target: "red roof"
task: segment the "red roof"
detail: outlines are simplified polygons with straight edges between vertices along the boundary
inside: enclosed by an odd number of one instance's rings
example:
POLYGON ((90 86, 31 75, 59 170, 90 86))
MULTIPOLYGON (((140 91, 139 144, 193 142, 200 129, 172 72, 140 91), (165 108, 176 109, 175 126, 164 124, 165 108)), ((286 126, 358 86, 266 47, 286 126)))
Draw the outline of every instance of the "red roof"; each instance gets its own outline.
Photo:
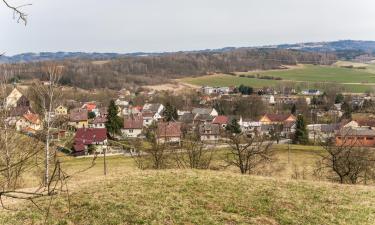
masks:
POLYGON ((28 114, 24 114, 23 117, 28 121, 33 124, 40 124, 40 120, 38 115, 37 114, 29 113, 28 114))
POLYGON ((89 145, 98 142, 102 142, 106 140, 107 138, 107 129, 105 128, 79 128, 76 133, 75 136, 74 140, 75 146, 79 147, 81 145, 89 145))
POLYGON ((96 104, 94 103, 88 103, 84 104, 85 105, 81 108, 84 108, 88 110, 90 112, 94 109, 96 109, 96 104))
POLYGON ((124 129, 142 129, 143 127, 143 118, 141 117, 134 117, 132 116, 126 119, 124 119, 124 129))
POLYGON ((215 117, 212 123, 215 124, 222 124, 220 125, 224 124, 227 124, 229 119, 228 118, 227 116, 218 116, 216 117, 215 117))
POLYGON ((94 118, 91 122, 91 124, 99 124, 106 123, 107 122, 107 118, 103 116, 98 117, 94 118))
POLYGON ((159 122, 157 126, 157 135, 159 138, 164 137, 181 137, 182 134, 181 129, 181 123, 177 122, 159 122))

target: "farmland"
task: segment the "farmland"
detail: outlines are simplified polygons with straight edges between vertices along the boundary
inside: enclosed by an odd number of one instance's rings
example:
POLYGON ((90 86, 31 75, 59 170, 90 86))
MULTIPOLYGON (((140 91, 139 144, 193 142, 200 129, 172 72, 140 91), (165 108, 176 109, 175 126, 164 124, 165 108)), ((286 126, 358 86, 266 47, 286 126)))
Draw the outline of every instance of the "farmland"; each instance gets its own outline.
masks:
POLYGON ((244 84, 258 88, 266 86, 273 86, 284 84, 294 84, 302 88, 311 87, 328 87, 333 84, 343 87, 344 91, 353 92, 364 92, 373 90, 375 82, 375 74, 373 69, 373 65, 371 65, 366 69, 358 69, 342 68, 338 66, 324 66, 304 65, 300 67, 290 69, 271 71, 261 71, 241 73, 237 73, 237 76, 223 74, 206 76, 194 78, 184 78, 179 81, 195 85, 228 86, 244 84), (269 80, 256 78, 256 76, 268 76, 283 79, 281 80, 269 80))

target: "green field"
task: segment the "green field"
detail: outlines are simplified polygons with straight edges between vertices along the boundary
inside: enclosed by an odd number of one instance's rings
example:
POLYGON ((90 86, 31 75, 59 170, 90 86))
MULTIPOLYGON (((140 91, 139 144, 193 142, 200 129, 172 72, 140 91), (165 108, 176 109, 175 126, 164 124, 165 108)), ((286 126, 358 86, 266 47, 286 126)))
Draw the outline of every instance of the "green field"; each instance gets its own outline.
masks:
POLYGON ((219 86, 237 86, 241 84, 252 86, 258 88, 269 86, 275 86, 286 82, 301 86, 301 88, 308 87, 314 87, 329 88, 333 84, 343 87, 344 91, 353 92, 361 92, 372 91, 375 86, 375 75, 372 64, 366 70, 342 68, 337 66, 324 66, 304 65, 300 68, 296 68, 287 70, 265 71, 242 73, 237 73, 240 75, 252 75, 280 77, 283 80, 268 80, 253 78, 225 75, 215 75, 181 79, 182 82, 200 86, 204 85, 219 86))

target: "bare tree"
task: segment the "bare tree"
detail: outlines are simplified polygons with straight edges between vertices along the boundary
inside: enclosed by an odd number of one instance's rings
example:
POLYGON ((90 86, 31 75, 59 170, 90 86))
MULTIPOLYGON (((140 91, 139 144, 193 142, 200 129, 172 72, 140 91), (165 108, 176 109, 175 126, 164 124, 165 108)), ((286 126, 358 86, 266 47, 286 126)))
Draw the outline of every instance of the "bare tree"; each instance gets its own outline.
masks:
POLYGON ((178 167, 182 168, 201 169, 208 169, 211 163, 215 149, 215 145, 208 149, 204 142, 202 142, 199 135, 195 134, 188 134, 182 142, 182 148, 180 151, 176 150, 172 157, 174 157, 178 167))
POLYGON ((50 157, 51 151, 50 153, 51 135, 51 128, 53 128, 53 123, 52 118, 53 110, 57 105, 56 101, 61 93, 58 89, 58 84, 61 77, 62 72, 62 68, 63 67, 51 64, 45 68, 45 72, 48 80, 42 84, 36 82, 33 87, 34 92, 37 94, 38 99, 37 104, 41 114, 43 115, 45 138, 45 185, 49 184, 49 171, 50 157))
POLYGON ((16 22, 21 22, 25 24, 26 26, 27 22, 27 15, 22 9, 27 6, 29 6, 32 4, 24 4, 15 6, 15 5, 10 4, 8 0, 2 0, 6 7, 7 7, 13 11, 13 17, 18 21, 16 22))
POLYGON ((375 154, 373 150, 363 147, 357 147, 359 143, 355 143, 348 135, 344 135, 342 143, 337 145, 332 141, 327 141, 322 144, 325 152, 319 154, 320 158, 317 162, 317 168, 314 174, 320 174, 333 181, 336 181, 343 184, 344 183, 355 184, 360 183, 367 184, 369 180, 375 180, 375 154))
POLYGON ((247 174, 252 173, 255 168, 260 165, 264 163, 269 162, 273 159, 274 152, 272 148, 272 142, 268 141, 263 137, 259 136, 250 137, 242 133, 238 134, 233 134, 231 133, 227 135, 227 143, 230 147, 226 157, 227 164, 239 168, 242 174, 247 174))

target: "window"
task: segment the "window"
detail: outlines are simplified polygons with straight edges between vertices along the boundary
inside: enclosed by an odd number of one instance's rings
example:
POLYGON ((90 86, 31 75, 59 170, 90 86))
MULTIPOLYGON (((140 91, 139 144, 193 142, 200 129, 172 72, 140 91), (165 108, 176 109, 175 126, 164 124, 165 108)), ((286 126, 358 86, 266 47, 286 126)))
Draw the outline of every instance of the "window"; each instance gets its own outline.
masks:
POLYGON ((368 137, 365 139, 370 140, 374 140, 374 137, 368 137))
POLYGON ((129 133, 133 133, 133 129, 129 129, 129 133))

